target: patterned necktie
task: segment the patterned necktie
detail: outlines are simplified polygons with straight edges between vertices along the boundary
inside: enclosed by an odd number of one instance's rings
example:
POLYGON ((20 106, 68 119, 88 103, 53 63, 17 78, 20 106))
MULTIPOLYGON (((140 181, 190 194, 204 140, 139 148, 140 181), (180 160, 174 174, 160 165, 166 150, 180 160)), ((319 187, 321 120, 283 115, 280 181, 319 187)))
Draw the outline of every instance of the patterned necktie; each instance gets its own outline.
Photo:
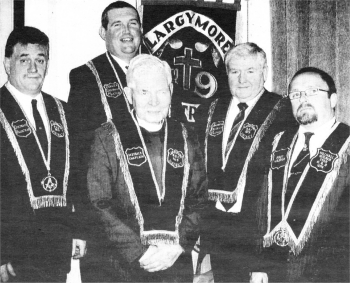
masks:
POLYGON ((309 147, 310 139, 313 134, 314 133, 308 132, 304 132, 305 138, 305 143, 303 148, 297 157, 292 167, 290 172, 290 176, 288 180, 288 184, 286 193, 285 198, 285 205, 287 205, 288 204, 292 194, 300 178, 300 177, 309 161, 310 161, 310 154, 309 147))
POLYGON ((230 133, 225 151, 225 155, 226 157, 231 147, 234 140, 236 134, 241 124, 244 119, 245 113, 245 111, 248 107, 249 106, 245 103, 239 103, 237 106, 239 107, 240 111, 237 115, 233 123, 230 133))
POLYGON ((33 114, 34 118, 36 127, 36 133, 40 143, 45 156, 46 156, 47 152, 48 144, 47 137, 43 121, 37 108, 37 100, 33 98, 32 103, 33 114))

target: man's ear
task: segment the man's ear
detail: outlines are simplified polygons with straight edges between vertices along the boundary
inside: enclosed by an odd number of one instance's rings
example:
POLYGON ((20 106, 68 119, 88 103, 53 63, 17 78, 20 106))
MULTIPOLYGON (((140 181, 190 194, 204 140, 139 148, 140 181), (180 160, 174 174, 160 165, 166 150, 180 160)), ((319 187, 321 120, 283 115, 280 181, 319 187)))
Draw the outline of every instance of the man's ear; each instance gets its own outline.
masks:
POLYGON ((4 67, 7 74, 8 75, 10 75, 10 58, 5 57, 4 61, 3 64, 4 62, 4 67))
POLYGON ((332 93, 330 97, 331 107, 334 109, 336 107, 337 103, 337 93, 332 93))
POLYGON ((102 25, 99 30, 99 34, 101 38, 105 41, 106 39, 105 40, 106 36, 106 31, 104 27, 102 25))
POLYGON ((264 82, 266 82, 268 74, 268 67, 266 63, 263 68, 263 72, 264 82))
POLYGON ((131 105, 132 103, 132 89, 129 87, 124 87, 124 91, 128 100, 131 105))

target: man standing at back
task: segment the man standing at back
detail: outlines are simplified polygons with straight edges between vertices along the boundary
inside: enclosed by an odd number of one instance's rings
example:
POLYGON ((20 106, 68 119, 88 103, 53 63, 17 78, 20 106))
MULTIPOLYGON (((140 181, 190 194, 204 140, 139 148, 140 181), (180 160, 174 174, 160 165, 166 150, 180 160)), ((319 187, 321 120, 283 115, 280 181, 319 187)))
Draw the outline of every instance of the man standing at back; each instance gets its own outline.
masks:
POLYGON ((257 184, 263 181, 263 170, 266 157, 264 153, 264 144, 271 144, 273 135, 281 126, 287 114, 291 113, 288 101, 279 95, 267 91, 264 86, 267 76, 266 54, 260 47, 253 43, 244 43, 233 47, 226 53, 225 62, 228 77, 228 81, 232 97, 216 99, 210 107, 205 140, 205 150, 207 166, 209 199, 212 204, 212 208, 208 213, 206 222, 208 226, 202 238, 204 246, 211 244, 211 260, 215 281, 244 282, 249 282, 249 272, 255 272, 257 259, 255 257, 255 240, 257 235, 256 210, 256 203, 258 196, 258 189, 257 184))
MULTIPOLYGON (((71 87, 68 102, 68 107, 67 111, 68 121, 72 143, 72 178, 76 183, 76 188, 80 191, 80 195, 84 198, 87 194, 87 171, 91 144, 93 140, 95 130, 101 126, 101 124, 113 118, 124 119, 130 119, 130 115, 128 109, 129 105, 124 96, 123 89, 126 85, 125 73, 130 60, 137 55, 140 46, 142 30, 139 16, 137 10, 131 5, 123 1, 116 1, 107 6, 102 13, 101 21, 100 36, 105 42, 107 51, 81 66, 71 71, 70 76, 70 83, 71 87)), ((97 226, 94 217, 87 217, 91 224, 90 226, 97 226)), ((89 251, 92 251, 91 247, 94 243, 89 240, 90 246, 89 251)), ((82 201, 88 203, 87 198, 82 201)))

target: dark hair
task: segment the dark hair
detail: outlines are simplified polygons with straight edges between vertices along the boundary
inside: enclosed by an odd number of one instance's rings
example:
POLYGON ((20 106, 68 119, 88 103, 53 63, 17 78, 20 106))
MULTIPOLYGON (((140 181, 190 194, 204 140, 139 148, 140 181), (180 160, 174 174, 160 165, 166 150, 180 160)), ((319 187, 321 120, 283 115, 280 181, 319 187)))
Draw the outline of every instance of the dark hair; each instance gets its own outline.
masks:
POLYGON ((22 45, 34 44, 38 44, 41 46, 45 47, 47 50, 47 55, 49 59, 49 39, 45 33, 36 28, 28 26, 26 26, 19 28, 15 28, 10 34, 7 40, 5 48, 5 57, 9 59, 12 55, 14 50, 14 46, 18 43, 22 45))
POLYGON ((136 13, 138 22, 141 23, 139 14, 136 8, 130 4, 126 2, 122 1, 116 1, 107 6, 104 10, 101 17, 101 22, 102 26, 106 31, 107 29, 108 23, 109 21, 108 16, 108 12, 113 9, 129 8, 133 9, 136 13))
POLYGON ((332 94, 337 92, 335 84, 333 79, 329 74, 322 70, 315 67, 305 67, 303 68, 302 68, 295 73, 288 87, 288 92, 290 89, 290 87, 294 79, 298 76, 305 73, 311 73, 318 74, 321 78, 327 84, 329 89, 328 94, 329 98, 331 95, 332 94))

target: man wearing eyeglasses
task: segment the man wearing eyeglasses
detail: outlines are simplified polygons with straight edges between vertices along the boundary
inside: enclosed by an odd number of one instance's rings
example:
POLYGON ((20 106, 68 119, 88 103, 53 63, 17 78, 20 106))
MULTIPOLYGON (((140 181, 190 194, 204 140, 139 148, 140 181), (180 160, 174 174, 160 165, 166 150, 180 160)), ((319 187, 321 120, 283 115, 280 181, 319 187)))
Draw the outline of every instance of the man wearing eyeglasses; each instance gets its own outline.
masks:
POLYGON ((335 115, 335 108, 337 104, 337 97, 335 84, 330 75, 319 69, 312 67, 307 67, 299 70, 293 77, 289 86, 289 96, 292 106, 293 114, 299 125, 297 132, 285 130, 275 136, 271 157, 266 196, 260 204, 265 209, 267 217, 264 223, 260 223, 265 233, 263 240, 265 258, 271 259, 267 262, 272 268, 266 268, 270 281, 333 282, 349 282, 349 198, 350 180, 349 175, 350 127, 337 121, 335 115))

